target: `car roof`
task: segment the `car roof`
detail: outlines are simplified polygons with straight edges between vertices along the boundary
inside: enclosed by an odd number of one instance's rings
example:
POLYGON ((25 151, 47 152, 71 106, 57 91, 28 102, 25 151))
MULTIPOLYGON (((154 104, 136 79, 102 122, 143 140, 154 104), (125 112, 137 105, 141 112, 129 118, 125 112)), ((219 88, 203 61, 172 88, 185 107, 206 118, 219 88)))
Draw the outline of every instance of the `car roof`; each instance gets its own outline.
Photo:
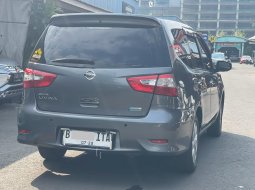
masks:
POLYGON ((190 26, 184 23, 176 21, 166 19, 158 18, 157 19, 165 23, 166 25, 167 23, 167 26, 173 29, 177 28, 184 29, 192 30, 193 32, 193 28, 190 26))
POLYGON ((97 19, 107 19, 105 18, 112 19, 120 19, 125 20, 132 19, 132 21, 137 20, 148 20, 153 21, 159 24, 160 24, 159 20, 156 18, 151 16, 139 15, 118 14, 113 13, 69 13, 65 14, 59 14, 52 16, 50 22, 58 21, 59 20, 63 20, 68 21, 69 19, 73 21, 73 20, 77 20, 86 21, 90 19, 93 19, 93 21, 97 21, 97 19))
POLYGON ((61 17, 66 17, 81 16, 81 17, 84 16, 101 16, 99 17, 103 16, 107 16, 105 17, 109 16, 122 17, 126 17, 126 18, 130 17, 135 18, 148 18, 152 19, 157 20, 158 18, 151 16, 135 14, 127 14, 111 13, 66 13, 64 14, 57 14, 52 16, 52 20, 53 19, 61 17))

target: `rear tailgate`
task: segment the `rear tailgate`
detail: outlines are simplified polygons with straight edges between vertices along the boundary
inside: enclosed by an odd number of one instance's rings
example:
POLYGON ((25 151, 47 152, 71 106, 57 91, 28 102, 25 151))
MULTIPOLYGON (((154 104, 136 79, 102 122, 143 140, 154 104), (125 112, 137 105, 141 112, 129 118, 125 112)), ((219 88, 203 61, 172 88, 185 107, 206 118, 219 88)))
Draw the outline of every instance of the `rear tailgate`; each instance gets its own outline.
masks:
POLYGON ((123 25, 123 23, 117 24, 115 20, 113 25, 109 20, 106 24, 94 25, 84 23, 80 25, 59 25, 55 24, 50 26, 42 37, 37 46, 36 51, 32 58, 31 62, 38 62, 35 64, 30 64, 30 68, 37 70, 56 74, 56 78, 50 86, 46 87, 35 88, 35 96, 38 109, 48 111, 69 113, 114 116, 144 116, 148 113, 151 103, 153 97, 153 93, 144 93, 133 90, 126 79, 133 76, 142 76, 163 74, 171 72, 170 61, 167 44, 162 28, 153 21, 145 26, 130 23, 123 25))
MULTIPOLYGON (((136 72, 132 69, 117 69, 113 70, 105 69, 94 69, 96 76, 93 80, 89 80, 84 77, 84 73, 91 69, 63 68, 47 67, 39 65, 34 65, 33 68, 40 70, 56 73, 57 77, 50 87, 42 88, 35 88, 37 106, 41 110, 57 112, 100 115, 119 116, 145 116, 149 110, 153 94, 134 91, 127 82, 127 78, 137 73, 137 75, 150 75, 154 74, 154 69, 149 68, 147 69, 136 69, 136 72)), ((167 68, 162 68, 157 71, 157 73, 165 73, 167 68)))

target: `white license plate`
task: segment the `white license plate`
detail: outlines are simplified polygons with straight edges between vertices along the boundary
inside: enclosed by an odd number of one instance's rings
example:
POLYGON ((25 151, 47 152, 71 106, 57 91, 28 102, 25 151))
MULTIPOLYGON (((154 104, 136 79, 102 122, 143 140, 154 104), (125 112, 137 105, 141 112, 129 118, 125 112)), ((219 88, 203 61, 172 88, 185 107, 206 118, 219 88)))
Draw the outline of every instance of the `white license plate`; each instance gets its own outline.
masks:
POLYGON ((112 132, 99 132, 83 131, 67 129, 61 129, 64 131, 63 136, 63 145, 72 145, 89 147, 93 148, 94 147, 105 148, 112 149, 112 143, 113 135, 116 133, 112 132))

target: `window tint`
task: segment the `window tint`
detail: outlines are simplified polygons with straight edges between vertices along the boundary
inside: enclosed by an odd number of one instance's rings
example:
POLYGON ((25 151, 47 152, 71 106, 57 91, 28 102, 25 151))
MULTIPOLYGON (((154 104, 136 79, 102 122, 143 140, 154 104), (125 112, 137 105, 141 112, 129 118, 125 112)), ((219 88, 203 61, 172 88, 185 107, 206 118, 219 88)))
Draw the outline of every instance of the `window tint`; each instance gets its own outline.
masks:
POLYGON ((207 56, 205 52, 205 51, 200 43, 199 39, 198 41, 198 44, 201 55, 202 58, 207 58, 207 56))
MULTIPOLYGON (((202 66, 205 70, 206 69, 210 70, 211 66, 210 60, 205 52, 207 51, 204 49, 204 46, 202 46, 202 42, 199 40, 203 40, 202 38, 198 38, 197 42, 198 42, 199 49, 201 56, 201 60, 202 66)), ((222 54, 223 56, 223 58, 225 58, 224 54, 222 54)))
POLYGON ((174 35, 175 39, 175 41, 174 46, 173 46, 176 53, 180 58, 184 58, 185 56, 190 55, 190 49, 188 43, 187 36, 185 35, 183 30, 173 30, 174 35))
POLYGON ((200 58, 199 51, 196 41, 196 39, 194 37, 188 36, 189 46, 190 47, 192 56, 196 58, 200 58))
POLYGON ((189 46, 191 50, 191 56, 192 64, 192 68, 196 69, 197 68, 204 68, 202 63, 201 60, 198 44, 196 38, 193 36, 188 35, 189 46))
POLYGON ((127 68, 132 67, 136 68, 151 67, 165 67, 170 66, 170 59, 166 40, 164 36, 163 31, 159 28, 135 28, 113 27, 64 27, 50 26, 47 31, 39 42, 31 59, 32 62, 37 62, 50 64, 54 64, 53 60, 61 60, 65 59, 72 60, 76 59, 79 60, 85 60, 91 63, 93 62, 95 68, 127 68))
POLYGON ((191 51, 189 46, 189 42, 186 35, 185 34, 183 30, 179 30, 173 29, 175 30, 172 30, 173 35, 175 39, 175 41, 173 47, 175 51, 175 52, 178 56, 187 66, 192 67, 191 56, 191 51))
POLYGON ((203 68, 202 64, 201 63, 199 47, 198 48, 196 38, 190 35, 186 35, 184 31, 182 30, 175 29, 171 31, 174 37, 175 41, 173 46, 176 53, 185 64, 191 68, 203 68))

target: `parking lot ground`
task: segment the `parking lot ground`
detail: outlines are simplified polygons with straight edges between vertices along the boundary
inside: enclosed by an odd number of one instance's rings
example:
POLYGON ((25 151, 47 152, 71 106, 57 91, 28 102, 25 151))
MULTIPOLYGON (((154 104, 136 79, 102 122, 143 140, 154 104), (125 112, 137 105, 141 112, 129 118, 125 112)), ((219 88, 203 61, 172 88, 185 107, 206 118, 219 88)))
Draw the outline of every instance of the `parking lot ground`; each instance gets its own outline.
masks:
POLYGON ((171 189, 176 190, 255 190, 255 67, 248 65, 233 64, 233 68, 230 72, 222 73, 225 86, 226 94, 223 127, 224 132, 220 138, 211 138, 203 135, 200 140, 198 167, 195 173, 190 175, 178 173, 173 164, 166 168, 166 163, 171 162, 171 159, 167 160, 157 157, 145 159, 141 158, 134 159, 120 156, 116 157, 104 157, 100 160, 96 159, 94 155, 89 156, 80 152, 70 151, 65 159, 60 162, 47 162, 42 159, 34 147, 18 144, 16 140, 17 129, 16 124, 16 105, 0 105, 0 189, 56 189, 67 190, 71 189, 80 190, 167 190, 171 189))
POLYGON ((3 168, 8 165, 23 158, 37 150, 34 147, 22 145, 18 144, 16 138, 17 140, 17 126, 16 107, 19 105, 13 104, 3 104, 5 105, 0 105, 0 168, 3 168))

